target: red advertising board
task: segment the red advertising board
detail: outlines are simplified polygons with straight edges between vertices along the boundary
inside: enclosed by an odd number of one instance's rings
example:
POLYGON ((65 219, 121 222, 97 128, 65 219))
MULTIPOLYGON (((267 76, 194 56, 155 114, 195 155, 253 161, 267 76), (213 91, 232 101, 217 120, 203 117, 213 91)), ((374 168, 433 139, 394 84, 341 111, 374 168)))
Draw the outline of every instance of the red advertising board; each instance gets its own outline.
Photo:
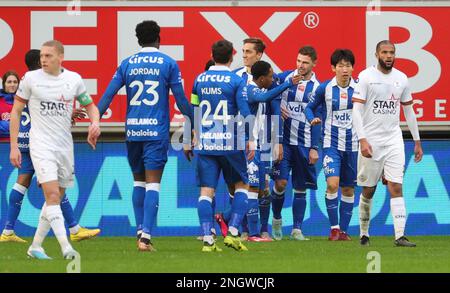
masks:
MULTIPOLYGON (((134 33, 135 24, 145 19, 155 19, 161 26, 161 49, 177 60, 182 72, 186 94, 189 97, 194 78, 201 72, 210 56, 211 44, 219 39, 226 38, 234 43, 236 53, 232 67, 239 67, 242 63, 241 45, 244 38, 259 37, 267 44, 265 59, 272 63, 276 71, 294 69, 298 49, 305 44, 313 45, 318 50, 318 61, 315 71, 320 81, 333 77, 330 67, 330 55, 337 48, 350 48, 356 56, 354 76, 367 66, 377 62, 374 58, 375 44, 381 39, 389 39, 396 43, 397 51, 396 67, 408 74, 416 103, 415 108, 421 124, 441 124, 450 125, 450 31, 448 23, 450 5, 440 2, 434 3, 432 7, 419 6, 413 2, 380 2, 382 7, 324 2, 306 2, 307 6, 294 2, 250 2, 104 2, 68 1, 64 2, 0 2, 0 72, 15 68, 20 73, 25 73, 24 53, 31 48, 39 48, 44 41, 54 38, 63 42, 66 47, 66 59, 64 66, 81 74, 95 100, 99 100, 120 61, 139 49, 134 33)), ((119 125, 123 123, 126 109, 125 96, 118 95, 115 99, 103 121, 119 125)), ((171 99, 173 122, 179 121, 179 113, 174 107, 171 99)))

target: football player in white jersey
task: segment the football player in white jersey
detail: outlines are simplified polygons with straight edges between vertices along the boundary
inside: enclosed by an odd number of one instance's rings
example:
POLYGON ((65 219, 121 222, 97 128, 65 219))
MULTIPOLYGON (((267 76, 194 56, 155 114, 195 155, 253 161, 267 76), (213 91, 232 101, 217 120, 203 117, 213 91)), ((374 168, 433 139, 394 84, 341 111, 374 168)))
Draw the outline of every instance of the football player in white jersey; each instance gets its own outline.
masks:
POLYGON ((417 246, 408 240, 404 235, 407 216, 402 191, 405 157, 403 138, 399 123, 400 119, 400 103, 402 106, 406 121, 415 143, 414 152, 416 164, 422 159, 423 154, 416 117, 412 106, 413 102, 407 76, 402 72, 394 68, 395 56, 395 45, 387 40, 377 43, 375 56, 378 60, 378 65, 370 67, 361 72, 353 96, 353 126, 356 130, 360 145, 358 160, 358 170, 357 181, 358 185, 363 187, 359 205, 360 219, 360 245, 369 245, 369 235, 370 211, 372 200, 378 181, 383 177, 387 182, 388 190, 391 196, 390 205, 394 223, 396 246, 412 247, 417 246))
POLYGON ((10 162, 17 168, 21 168, 21 155, 17 141, 20 120, 25 104, 27 104, 33 122, 30 131, 30 154, 36 173, 38 181, 41 185, 45 196, 45 201, 40 214, 38 227, 32 244, 27 253, 30 257, 40 259, 49 259, 44 250, 42 244, 51 227, 61 247, 64 258, 72 258, 76 253, 68 241, 60 204, 66 188, 73 185, 74 166, 73 143, 71 132, 71 119, 75 98, 86 108, 91 124, 88 131, 88 143, 95 149, 96 143, 100 134, 98 110, 87 92, 80 75, 62 67, 62 62, 64 58, 64 46, 58 41, 52 40, 44 43, 41 48, 40 56, 42 69, 27 72, 23 78, 16 95, 11 115, 10 129, 11 141, 10 162))

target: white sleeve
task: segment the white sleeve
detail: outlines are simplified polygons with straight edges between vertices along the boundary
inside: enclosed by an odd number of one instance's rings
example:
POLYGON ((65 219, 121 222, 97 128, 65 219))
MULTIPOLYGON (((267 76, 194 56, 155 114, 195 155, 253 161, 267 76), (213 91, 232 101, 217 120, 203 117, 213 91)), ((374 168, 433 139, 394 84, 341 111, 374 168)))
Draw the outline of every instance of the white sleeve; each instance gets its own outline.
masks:
POLYGON ((29 79, 30 79, 29 75, 25 74, 23 78, 21 80, 19 84, 18 91, 17 89, 16 95, 24 100, 29 100, 31 95, 31 89, 29 83, 29 79))
POLYGON ((412 97, 410 88, 409 83, 407 78, 406 77, 405 87, 402 93, 400 101, 402 103, 408 103, 412 101, 413 99, 412 97))
POLYGON ((360 73, 358 77, 358 81, 355 86, 354 92, 352 96, 352 98, 354 98, 365 101, 367 98, 367 94, 368 82, 366 76, 366 75, 363 70, 363 72, 360 73))
POLYGON ((412 104, 407 104, 409 105, 403 105, 403 109, 406 121, 409 129, 412 135, 414 141, 419 141, 420 139, 417 120, 416 117, 412 104))
POLYGON ((77 83, 76 93, 76 97, 77 97, 86 92, 87 92, 87 90, 83 81, 81 77, 80 77, 79 81, 77 83))
POLYGON ((352 119, 353 127, 355 130, 357 134, 358 140, 365 138, 366 138, 366 135, 364 129, 362 114, 365 105, 363 103, 355 102, 353 104, 352 115, 352 119))

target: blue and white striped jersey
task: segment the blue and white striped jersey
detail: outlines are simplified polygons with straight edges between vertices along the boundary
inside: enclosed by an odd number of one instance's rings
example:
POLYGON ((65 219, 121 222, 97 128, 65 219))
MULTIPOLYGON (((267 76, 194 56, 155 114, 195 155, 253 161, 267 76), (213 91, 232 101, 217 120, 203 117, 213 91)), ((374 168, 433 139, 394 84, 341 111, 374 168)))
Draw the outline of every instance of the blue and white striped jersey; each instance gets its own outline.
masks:
MULTIPOLYGON (((313 74, 310 79, 301 81, 298 85, 294 85, 282 93, 281 98, 281 106, 286 108, 289 112, 289 117, 284 121, 283 134, 283 143, 290 145, 298 145, 306 147, 318 147, 320 136, 320 124, 312 128, 306 117, 304 111, 314 92, 320 84, 313 72, 313 74)), ((285 79, 293 77, 296 71, 295 70, 286 75, 285 79)), ((320 112, 321 108, 316 110, 320 112)), ((278 75, 283 76, 284 74, 278 75)))
POLYGON ((323 112, 322 116, 323 122, 323 148, 335 148, 341 151, 358 151, 358 141, 356 133, 352 126, 352 109, 353 107, 352 98, 355 86, 355 81, 351 79, 349 86, 344 89, 338 85, 335 77, 331 80, 326 81, 319 86, 315 92, 311 101, 308 105, 305 111, 308 121, 310 121, 316 116, 313 114, 316 108, 322 106, 323 112))

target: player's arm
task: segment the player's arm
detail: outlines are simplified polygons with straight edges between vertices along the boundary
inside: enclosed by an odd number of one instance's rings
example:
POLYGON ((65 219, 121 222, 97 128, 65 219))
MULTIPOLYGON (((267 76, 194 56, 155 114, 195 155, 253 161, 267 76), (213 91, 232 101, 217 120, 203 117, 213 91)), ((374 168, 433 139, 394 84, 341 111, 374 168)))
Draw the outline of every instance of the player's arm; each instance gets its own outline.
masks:
POLYGON ((314 111, 315 113, 318 108, 318 107, 323 105, 325 100, 325 90, 327 83, 322 83, 315 91, 311 99, 308 103, 306 108, 305 109, 305 115, 310 124, 313 126, 321 123, 321 120, 319 116, 315 116, 314 111))
POLYGON ((255 126, 255 117, 252 115, 248 106, 248 97, 247 88, 243 80, 240 81, 236 94, 236 102, 240 115, 245 118, 244 128, 245 126, 245 136, 247 140, 247 158, 250 162, 253 158, 255 153, 256 145, 255 141, 257 137, 254 134, 253 130, 255 126))
POLYGON ((412 136, 415 143, 414 151, 415 155, 415 162, 420 162, 422 158, 423 154, 420 138, 417 120, 413 107, 413 99, 408 84, 407 84, 401 97, 401 102, 407 124, 412 136))
POLYGON ((179 69, 178 64, 175 62, 171 64, 169 76, 169 81, 170 87, 174 96, 177 106, 181 113, 186 117, 187 116, 193 122, 193 109, 185 95, 184 90, 182 86, 182 80, 181 73, 179 69))
POLYGON ((359 82, 356 84, 352 99, 353 104, 352 115, 352 125, 357 135, 360 145, 361 154, 367 158, 372 158, 372 149, 370 144, 368 143, 364 129, 363 120, 362 116, 364 111, 367 94, 367 90, 368 84, 364 77, 360 74, 359 78, 359 82))
POLYGON ((273 119, 271 119, 272 123, 272 141, 274 137, 273 146, 275 152, 273 157, 276 162, 280 162, 283 157, 283 149, 282 145, 283 133, 283 120, 281 116, 281 110, 280 106, 281 102, 281 98, 279 95, 278 98, 274 99, 270 102, 270 113, 273 119))
POLYGON ((196 87, 197 85, 195 81, 191 95, 191 104, 193 108, 193 119, 185 119, 184 125, 183 136, 183 151, 187 160, 190 161, 193 156, 194 156, 193 149, 196 143, 195 139, 195 131, 194 127, 201 124, 195 122, 196 117, 201 117, 201 113, 198 111, 200 110, 198 106, 200 102, 197 94, 196 87))
POLYGON ((259 102, 268 102, 279 96, 281 93, 290 87, 299 83, 301 79, 300 75, 297 75, 278 85, 265 92, 263 92, 260 90, 250 93, 248 93, 248 100, 251 104, 259 102))
POLYGON ((18 168, 21 168, 21 155, 20 151, 18 147, 18 136, 22 112, 27 102, 28 101, 16 95, 11 113, 9 126, 10 126, 9 133, 10 131, 10 160, 12 165, 18 168))
POLYGON ((98 104, 98 110, 101 118, 103 115, 109 107, 114 97, 120 89, 124 84, 122 65, 117 68, 117 69, 113 77, 101 98, 98 104))
MULTIPOLYGON (((319 147, 321 130, 321 126, 320 121, 318 124, 312 125, 311 126, 311 146, 309 152, 309 164, 314 164, 318 161, 319 157, 318 151, 319 147)), ((313 114, 315 118, 316 117, 320 117, 322 112, 322 107, 320 104, 315 110, 313 114)))
POLYGON ((88 129, 88 134, 87 141, 91 147, 95 150, 98 137, 100 136, 100 129, 99 125, 100 115, 99 110, 88 93, 87 93, 84 85, 81 81, 79 86, 78 91, 82 93, 77 96, 78 102, 85 108, 89 119, 91 123, 88 129))

